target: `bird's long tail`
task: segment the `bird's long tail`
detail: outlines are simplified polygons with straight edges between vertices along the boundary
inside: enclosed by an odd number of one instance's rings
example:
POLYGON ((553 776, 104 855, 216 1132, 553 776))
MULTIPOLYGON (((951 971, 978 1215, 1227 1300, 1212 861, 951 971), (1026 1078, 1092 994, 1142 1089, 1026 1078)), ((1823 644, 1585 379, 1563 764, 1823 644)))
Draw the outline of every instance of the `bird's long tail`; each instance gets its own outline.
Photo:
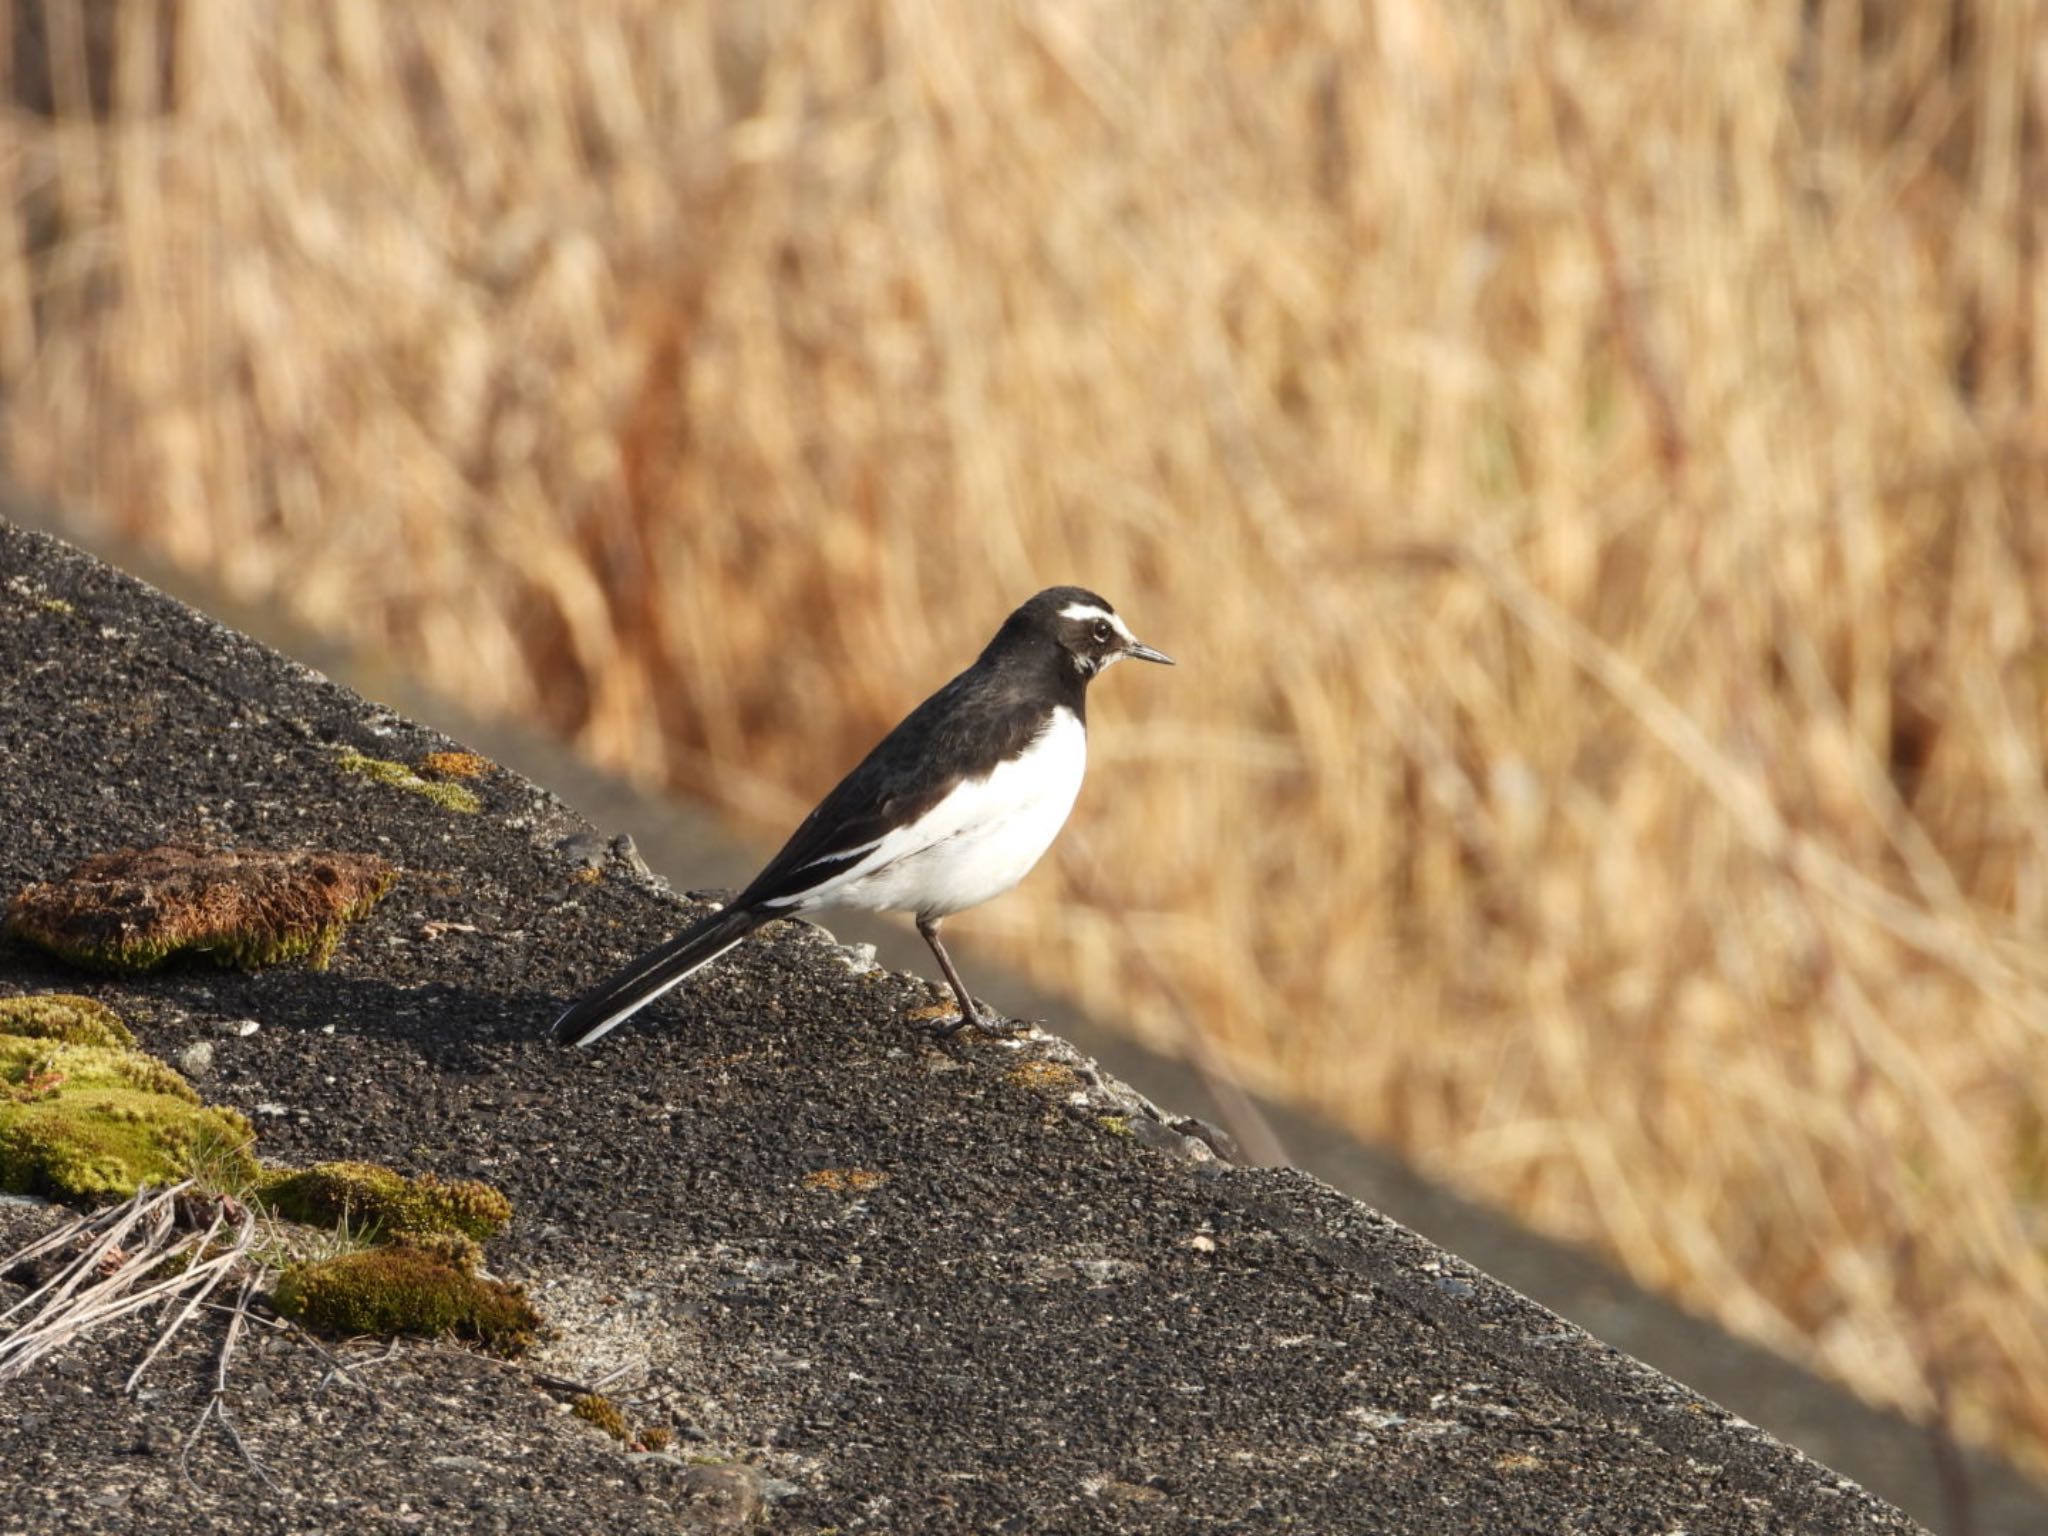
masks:
POLYGON ((646 953, 572 1003, 553 1023, 550 1036, 557 1042, 581 1047, 593 1043, 640 1009, 744 939, 752 931, 778 914, 730 908, 708 917, 646 953))

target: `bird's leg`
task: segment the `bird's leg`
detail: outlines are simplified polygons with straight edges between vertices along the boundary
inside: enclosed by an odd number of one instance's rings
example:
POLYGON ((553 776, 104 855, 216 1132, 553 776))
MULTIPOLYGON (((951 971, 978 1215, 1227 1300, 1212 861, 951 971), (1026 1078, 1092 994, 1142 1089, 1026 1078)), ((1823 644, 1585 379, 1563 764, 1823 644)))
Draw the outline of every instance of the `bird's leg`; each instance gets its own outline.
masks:
POLYGON ((940 1038, 950 1038, 969 1025, 987 1033, 1004 1033, 1003 1026, 984 1017, 950 959, 939 938, 939 919, 918 915, 916 925, 937 959, 960 1004, 961 1018, 956 1022, 940 1027, 933 1032, 940 1038))

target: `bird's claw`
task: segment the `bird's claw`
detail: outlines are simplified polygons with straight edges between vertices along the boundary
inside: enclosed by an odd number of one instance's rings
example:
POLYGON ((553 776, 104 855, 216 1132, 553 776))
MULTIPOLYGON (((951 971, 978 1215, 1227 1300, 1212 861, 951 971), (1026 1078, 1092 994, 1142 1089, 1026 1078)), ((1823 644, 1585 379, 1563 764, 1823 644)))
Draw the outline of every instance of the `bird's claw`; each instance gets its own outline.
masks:
POLYGON ((1009 1039, 1028 1032, 1031 1027, 1030 1023, 1010 1020, 984 1004, 978 1004, 972 1011, 942 1022, 932 1027, 930 1033, 935 1040, 951 1041, 971 1027, 979 1034, 996 1039, 1009 1039))

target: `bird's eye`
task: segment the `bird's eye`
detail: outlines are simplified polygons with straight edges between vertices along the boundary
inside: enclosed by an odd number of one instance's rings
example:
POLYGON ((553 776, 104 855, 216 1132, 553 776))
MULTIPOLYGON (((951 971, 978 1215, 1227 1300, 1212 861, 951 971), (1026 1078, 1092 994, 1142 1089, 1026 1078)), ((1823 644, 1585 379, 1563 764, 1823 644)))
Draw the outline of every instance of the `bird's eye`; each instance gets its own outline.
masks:
POLYGON ((1092 637, 1096 642, 1105 644, 1110 641, 1112 634, 1111 626, 1105 621, 1097 621, 1092 628, 1092 637))

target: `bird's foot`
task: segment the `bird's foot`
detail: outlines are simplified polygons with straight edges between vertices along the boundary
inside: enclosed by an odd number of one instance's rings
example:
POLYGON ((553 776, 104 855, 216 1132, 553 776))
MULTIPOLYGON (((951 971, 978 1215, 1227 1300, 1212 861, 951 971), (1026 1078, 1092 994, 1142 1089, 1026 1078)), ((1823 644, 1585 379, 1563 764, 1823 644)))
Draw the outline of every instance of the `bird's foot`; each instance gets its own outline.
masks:
POLYGON ((933 1038, 944 1041, 954 1039, 970 1027, 978 1033, 992 1038, 1005 1039, 1027 1032, 1032 1026, 1026 1022, 1010 1020, 978 999, 972 1010, 937 1024, 931 1031, 933 1038))

